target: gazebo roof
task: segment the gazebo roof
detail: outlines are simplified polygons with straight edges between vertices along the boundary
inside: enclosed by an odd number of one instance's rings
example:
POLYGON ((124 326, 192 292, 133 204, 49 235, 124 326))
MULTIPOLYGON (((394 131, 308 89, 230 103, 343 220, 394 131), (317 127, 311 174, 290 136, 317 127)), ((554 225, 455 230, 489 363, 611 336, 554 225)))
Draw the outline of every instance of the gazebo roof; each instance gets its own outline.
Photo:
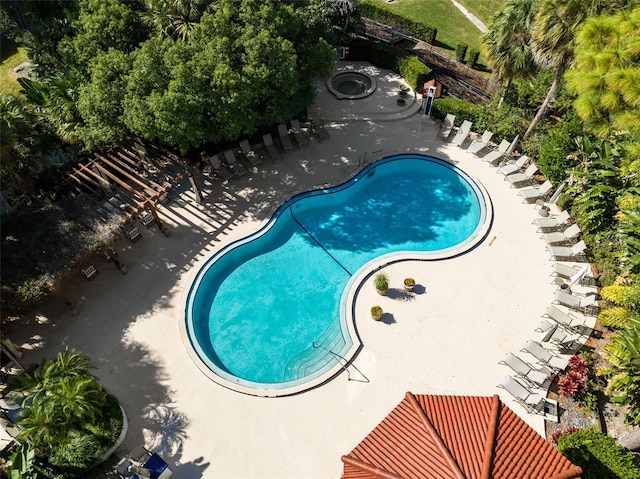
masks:
POLYGON ((473 479, 562 479, 579 478, 582 471, 580 467, 574 465, 502 402, 497 394, 492 397, 460 396, 417 395, 407 392, 402 402, 361 442, 349 454, 342 457, 344 466, 342 479, 410 479, 438 478, 473 479))

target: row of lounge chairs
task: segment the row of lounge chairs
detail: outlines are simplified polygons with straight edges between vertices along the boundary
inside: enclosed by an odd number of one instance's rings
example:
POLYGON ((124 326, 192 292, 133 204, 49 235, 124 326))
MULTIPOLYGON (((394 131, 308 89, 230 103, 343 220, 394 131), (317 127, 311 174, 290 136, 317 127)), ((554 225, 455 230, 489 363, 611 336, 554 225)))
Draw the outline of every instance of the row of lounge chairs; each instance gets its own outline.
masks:
MULTIPOLYGON (((208 157, 203 156, 208 162, 213 175, 226 181, 234 177, 246 175, 249 170, 236 158, 236 152, 240 154, 250 168, 254 168, 262 163, 263 155, 259 154, 246 138, 239 142, 239 149, 229 149, 220 154, 215 154, 208 157)), ((286 124, 278 124, 278 136, 280 145, 285 153, 295 148, 292 138, 294 139, 299 148, 309 145, 309 140, 301 128, 299 120, 293 118, 290 129, 286 124)), ((282 155, 271 134, 262 134, 262 143, 259 147, 264 147, 266 155, 273 161, 282 159, 282 155)), ((318 136, 320 141, 328 139, 329 135, 323 123, 317 124, 311 120, 309 129, 318 136)))
MULTIPOLYGON (((584 261, 586 252, 586 245, 579 237, 581 233, 579 226, 572 222, 568 212, 563 211, 556 215, 537 218, 533 221, 546 245, 553 263, 552 274, 559 287, 543 315, 542 321, 535 331, 539 336, 539 340, 528 340, 519 352, 532 357, 533 362, 528 362, 518 355, 509 352, 500 362, 510 368, 513 374, 504 377, 499 386, 505 390, 530 413, 543 414, 546 418, 557 420, 557 403, 546 397, 546 392, 555 376, 568 366, 568 358, 563 355, 573 354, 582 346, 593 330, 589 325, 588 317, 598 312, 597 295, 592 292, 580 295, 570 289, 595 286, 597 282, 588 263, 577 266, 567 264, 568 261, 584 261)), ((472 122, 464 121, 457 130, 454 125, 455 117, 449 114, 445 118, 438 136, 468 151, 490 165, 498 167, 497 171, 511 187, 516 189, 523 202, 538 205, 546 215, 551 211, 546 202, 552 203, 559 192, 552 196, 553 185, 548 179, 539 185, 535 179, 539 171, 537 165, 526 156, 512 157, 517 138, 511 142, 504 140, 496 147, 490 144, 493 134, 488 130, 470 141, 472 122)))

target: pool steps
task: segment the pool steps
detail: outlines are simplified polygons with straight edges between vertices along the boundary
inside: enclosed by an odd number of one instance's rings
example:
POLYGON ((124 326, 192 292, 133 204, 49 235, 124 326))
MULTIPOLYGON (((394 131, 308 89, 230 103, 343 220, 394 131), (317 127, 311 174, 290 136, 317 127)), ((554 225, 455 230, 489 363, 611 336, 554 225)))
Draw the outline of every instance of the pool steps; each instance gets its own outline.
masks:
POLYGON ((338 354, 342 351, 345 345, 345 341, 343 337, 339 321, 336 321, 326 330, 322 334, 315 342, 319 347, 308 349, 291 358, 287 365, 283 374, 283 382, 293 381, 304 377, 328 364, 333 364, 340 359, 334 355, 327 352, 328 350, 338 354))

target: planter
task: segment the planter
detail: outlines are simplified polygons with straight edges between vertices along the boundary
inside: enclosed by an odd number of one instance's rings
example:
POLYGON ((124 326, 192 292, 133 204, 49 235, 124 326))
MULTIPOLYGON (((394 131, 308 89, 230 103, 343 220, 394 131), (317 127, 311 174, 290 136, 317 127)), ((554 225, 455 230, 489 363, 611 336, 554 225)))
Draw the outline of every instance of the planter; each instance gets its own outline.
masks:
POLYGON ((415 286, 415 280, 412 278, 406 278, 404 281, 404 287, 405 291, 410 292, 412 292, 415 286))
POLYGON ((374 278, 374 285, 379 295, 386 295, 389 287, 389 277, 384 273, 382 272, 377 274, 374 278))
POLYGON ((398 98, 397 100, 397 104, 400 105, 404 105, 406 102, 404 98, 398 98))
POLYGON ((371 315, 373 320, 379 321, 383 315, 384 314, 382 308, 379 306, 373 306, 371 309, 371 315))
POLYGON ((407 91, 405 90, 400 90, 399 94, 403 97, 407 95, 407 91))

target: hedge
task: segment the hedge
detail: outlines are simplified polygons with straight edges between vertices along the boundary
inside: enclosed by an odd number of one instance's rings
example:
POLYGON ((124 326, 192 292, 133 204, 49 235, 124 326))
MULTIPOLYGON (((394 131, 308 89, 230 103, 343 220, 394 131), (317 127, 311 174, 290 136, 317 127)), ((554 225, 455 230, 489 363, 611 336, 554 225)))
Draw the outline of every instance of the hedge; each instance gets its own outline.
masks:
POLYGON ((583 468, 582 479, 640 479, 640 469, 634 465, 633 455, 617 444, 614 439, 592 427, 569 434, 564 435, 558 439, 558 450, 574 464, 583 468))
POLYGON ((430 69, 416 57, 412 55, 406 55, 398 59, 398 72, 409 84, 415 91, 420 91, 432 69, 430 69))
POLYGON ((418 38, 430 44, 434 44, 436 40, 437 32, 436 28, 421 23, 391 12, 380 6, 362 2, 358 6, 361 16, 389 26, 409 36, 418 38))
POLYGON ((455 123, 459 127, 464 120, 468 120, 474 123, 474 130, 478 129, 476 126, 481 116, 481 107, 465 101, 450 97, 442 97, 434 100, 432 108, 432 116, 438 119, 443 119, 448 113, 455 115, 455 123))

